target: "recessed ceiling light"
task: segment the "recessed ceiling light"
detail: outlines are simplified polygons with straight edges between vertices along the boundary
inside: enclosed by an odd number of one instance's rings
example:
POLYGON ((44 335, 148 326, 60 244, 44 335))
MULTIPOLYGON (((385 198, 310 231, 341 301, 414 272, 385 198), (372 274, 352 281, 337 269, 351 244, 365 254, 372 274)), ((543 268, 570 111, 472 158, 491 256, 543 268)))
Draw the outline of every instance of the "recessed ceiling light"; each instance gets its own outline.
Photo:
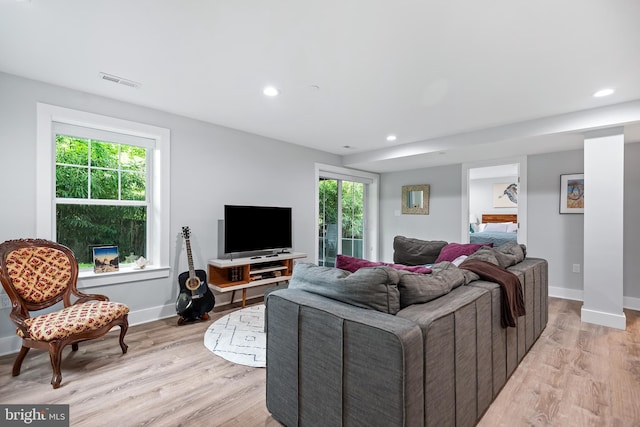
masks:
POLYGON ((609 88, 605 89, 600 90, 593 94, 594 97, 603 97, 608 96, 614 93, 614 90, 609 88))
POLYGON ((272 86, 268 86, 263 89, 263 94, 267 96, 273 97, 279 95, 279 93, 280 93, 278 89, 272 86))
POLYGON ((397 140, 397 139, 396 135, 388 135, 386 138, 387 141, 391 142, 397 140))

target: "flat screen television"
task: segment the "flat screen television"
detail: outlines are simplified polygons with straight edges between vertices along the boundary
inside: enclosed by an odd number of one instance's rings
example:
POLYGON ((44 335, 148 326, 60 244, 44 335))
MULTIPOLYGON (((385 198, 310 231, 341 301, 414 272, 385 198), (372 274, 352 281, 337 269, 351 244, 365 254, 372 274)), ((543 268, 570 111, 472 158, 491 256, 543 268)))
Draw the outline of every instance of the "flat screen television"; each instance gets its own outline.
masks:
POLYGON ((225 205, 224 212, 224 252, 227 254, 243 252, 252 252, 285 249, 292 248, 292 209, 288 207, 254 206, 225 205))

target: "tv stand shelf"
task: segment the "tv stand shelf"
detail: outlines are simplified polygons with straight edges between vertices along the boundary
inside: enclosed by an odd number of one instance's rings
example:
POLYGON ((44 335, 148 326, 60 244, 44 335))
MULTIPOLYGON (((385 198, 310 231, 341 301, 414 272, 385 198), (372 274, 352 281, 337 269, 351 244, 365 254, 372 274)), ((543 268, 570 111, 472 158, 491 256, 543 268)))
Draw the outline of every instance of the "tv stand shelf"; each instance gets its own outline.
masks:
POLYGON ((258 257, 250 257, 231 259, 213 259, 208 261, 208 279, 209 287, 218 292, 225 292, 243 290, 242 307, 246 305, 246 289, 289 280, 292 274, 294 259, 307 258, 305 253, 277 253, 277 254, 258 257))

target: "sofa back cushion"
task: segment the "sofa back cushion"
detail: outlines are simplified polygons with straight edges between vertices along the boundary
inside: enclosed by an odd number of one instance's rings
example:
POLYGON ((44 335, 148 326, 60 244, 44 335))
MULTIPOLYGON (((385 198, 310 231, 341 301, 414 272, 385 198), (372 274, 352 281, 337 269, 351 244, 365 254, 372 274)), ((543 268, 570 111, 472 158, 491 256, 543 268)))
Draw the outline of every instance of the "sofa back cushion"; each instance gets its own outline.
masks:
POLYGON ((400 297, 398 288, 399 276, 398 270, 386 266, 368 267, 362 268, 353 273, 341 269, 330 267, 324 267, 309 263, 299 262, 295 264, 289 285, 290 289, 300 289, 359 307, 376 310, 395 315, 400 309, 400 297))
POLYGON ((442 248, 446 246, 448 242, 439 240, 429 241, 413 238, 409 238, 402 236, 396 236, 393 243, 394 253, 393 263, 413 266, 418 265, 433 264, 439 255, 442 248))

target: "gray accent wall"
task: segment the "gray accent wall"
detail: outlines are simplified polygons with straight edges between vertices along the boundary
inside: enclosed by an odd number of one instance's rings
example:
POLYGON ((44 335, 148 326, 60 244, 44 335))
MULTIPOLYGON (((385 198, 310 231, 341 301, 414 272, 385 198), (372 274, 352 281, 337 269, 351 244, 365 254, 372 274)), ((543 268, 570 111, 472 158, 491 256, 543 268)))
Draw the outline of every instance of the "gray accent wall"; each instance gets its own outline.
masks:
MULTIPOLYGON (((624 215, 624 276, 623 295, 626 297, 636 298, 640 299, 640 166, 640 143, 625 144, 625 170, 624 215)), ((635 309, 640 309, 638 305, 635 309)))
POLYGON ((581 291, 583 287, 583 234, 584 218, 582 214, 560 214, 559 193, 561 174, 583 173, 584 167, 584 161, 583 150, 568 151, 529 156, 527 161, 528 179, 528 255, 547 259, 549 263, 549 286, 581 291), (572 272, 573 264, 581 264, 581 273, 572 272))
POLYGON ((443 166, 400 172, 386 173, 381 176, 380 201, 380 261, 393 262, 393 239, 396 235, 400 235, 428 240, 443 240, 451 242, 459 241, 460 237, 461 211, 461 186, 462 164, 443 166), (429 215, 401 214, 401 196, 402 186, 424 184, 430 184, 429 215))
MULTIPOLYGON (((584 221, 582 214, 559 214, 560 174, 583 173, 584 163, 583 149, 527 156, 528 211, 528 256, 548 259, 549 266, 549 279, 550 293, 569 298, 581 299, 583 286, 584 221), (580 273, 573 273, 573 264, 580 264, 580 273)), ((381 180, 381 229, 380 260, 389 262, 393 260, 393 239, 396 234, 428 240, 442 239, 451 242, 460 242, 461 206, 461 165, 453 165, 382 174, 381 180), (412 184, 431 184, 430 215, 400 215, 401 186, 412 184)), ((637 258, 640 251, 640 170, 640 143, 625 144, 624 256, 624 286, 625 307, 640 309, 640 263, 637 258)))
MULTIPOLYGON (((341 165, 339 156, 231 129, 140 106, 6 74, 0 72, 0 170, 3 186, 3 201, 0 213, 0 242, 10 239, 34 237, 36 230, 36 103, 40 102, 167 128, 171 131, 171 272, 169 278, 134 282, 91 289, 109 295, 112 299, 127 303, 132 311, 130 321, 151 320, 174 313, 178 288, 177 274, 188 269, 181 234, 181 226, 190 226, 195 268, 206 269, 207 260, 218 256, 218 220, 223 218, 223 204, 240 204, 289 206, 293 208, 293 238, 295 251, 307 253, 312 260, 316 245, 314 215, 315 163, 341 165)), ((0 353, 6 352, 7 340, 15 336, 15 327, 9 320, 8 309, 0 309, 0 353)), ((105 91, 131 91, 131 99, 135 100, 136 90, 105 84, 105 91)), ((228 293, 217 298, 217 305, 229 302, 228 293)), ((265 289, 250 289, 249 296, 262 294, 265 289)))

